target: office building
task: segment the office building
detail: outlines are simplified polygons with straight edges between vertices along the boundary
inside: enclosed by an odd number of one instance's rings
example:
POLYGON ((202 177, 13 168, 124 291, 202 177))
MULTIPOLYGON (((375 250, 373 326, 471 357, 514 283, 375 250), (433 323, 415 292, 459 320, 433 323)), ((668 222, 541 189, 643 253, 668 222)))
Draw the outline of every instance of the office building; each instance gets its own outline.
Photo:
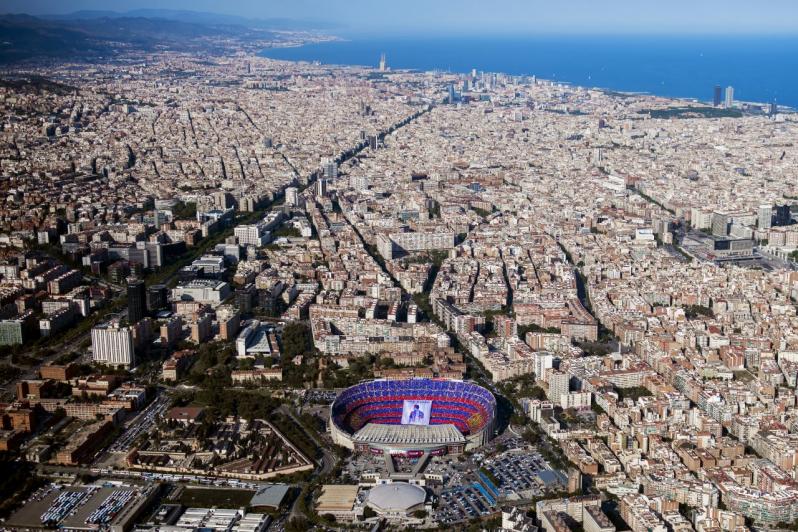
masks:
POLYGON ((147 308, 151 313, 165 308, 168 304, 169 291, 167 286, 162 284, 154 285, 147 288, 147 308))
POLYGON ((235 290, 235 304, 241 312, 246 313, 250 312, 252 309, 257 297, 257 291, 254 285, 251 283, 235 290))
POLYGON ((274 210, 269 212, 262 220, 255 224, 247 225, 240 225, 234 228, 234 234, 240 246, 253 246, 257 247, 262 246, 268 243, 270 238, 270 232, 282 222, 285 216, 283 212, 278 210, 274 210))
POLYGON ((6 346, 22 344, 35 336, 35 332, 38 328, 38 322, 35 318, 32 311, 27 311, 25 314, 14 319, 9 319, 0 321, 0 345, 6 346))
POLYGON ((712 213, 712 221, 711 230, 713 236, 723 237, 728 236, 729 227, 730 221, 730 217, 728 213, 720 212, 717 211, 712 213))
POLYGON ((713 106, 716 107, 720 107, 720 106, 722 102, 722 87, 719 85, 715 85, 714 89, 713 100, 713 106))
POLYGON ((287 187, 285 190, 285 204, 291 207, 295 207, 299 205, 299 200, 298 189, 295 187, 287 187))
POLYGON ((198 277, 213 279, 217 279, 223 276, 226 270, 223 256, 215 255, 204 255, 197 259, 187 268, 196 272, 198 277))
POLYGON ((216 305, 220 304, 233 294, 228 282, 205 279, 197 279, 180 285, 172 290, 172 296, 174 300, 181 301, 193 301, 216 305))
POLYGON ((327 190, 328 180, 325 178, 319 178, 315 184, 315 193, 317 197, 323 197, 327 195, 327 190))
POLYGON ((599 165, 603 162, 604 158, 603 154, 603 150, 600 146, 596 148, 595 149, 594 147, 592 160, 594 165, 599 165))
POLYGON ((377 135, 370 135, 368 138, 369 148, 373 150, 377 150, 380 146, 380 137, 377 135))
POLYGON ((792 217, 790 205, 777 205, 775 208, 775 215, 773 219, 773 225, 779 227, 787 226, 792 224, 792 217))
POLYGON ((733 107, 734 101, 734 88, 731 86, 727 86, 725 92, 725 100, 724 104, 725 108, 729 109, 733 107))
POLYGON ((238 243, 243 246, 254 246, 258 247, 266 244, 268 239, 268 233, 267 235, 257 223, 253 225, 240 225, 234 228, 234 235, 237 239, 238 243))
POLYGON ((335 159, 331 158, 327 158, 322 160, 322 164, 323 176, 327 179, 334 179, 338 177, 338 164, 335 159))
POLYGON ((115 366, 131 367, 135 365, 135 357, 133 333, 130 327, 121 327, 117 322, 97 326, 91 329, 91 336, 93 359, 94 362, 115 366))
POLYGON ((758 229, 769 229, 772 225, 772 206, 768 204, 769 205, 760 205, 757 212, 758 216, 758 229))
POLYGON ((716 237, 712 239, 712 251, 714 255, 721 258, 742 257, 748 257, 752 256, 753 250, 753 241, 749 238, 733 238, 716 237))
POLYGON ((144 318, 146 314, 146 289, 144 281, 136 278, 129 278, 127 285, 128 311, 128 321, 133 324, 144 318))

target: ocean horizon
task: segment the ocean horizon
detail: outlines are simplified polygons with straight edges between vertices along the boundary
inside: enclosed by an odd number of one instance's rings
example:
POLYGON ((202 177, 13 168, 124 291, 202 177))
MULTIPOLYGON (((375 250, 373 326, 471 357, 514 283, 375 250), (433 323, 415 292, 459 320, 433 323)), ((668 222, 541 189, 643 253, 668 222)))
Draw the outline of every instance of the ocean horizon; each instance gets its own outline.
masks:
POLYGON ((434 70, 467 73, 473 70, 531 76, 580 86, 669 97, 711 101, 715 85, 734 86, 735 101, 772 103, 798 108, 798 36, 551 36, 444 37, 371 37, 307 44, 295 47, 265 49, 259 55, 275 59, 295 61, 316 61, 331 65, 377 66, 381 54, 386 53, 388 66, 393 69, 434 70))

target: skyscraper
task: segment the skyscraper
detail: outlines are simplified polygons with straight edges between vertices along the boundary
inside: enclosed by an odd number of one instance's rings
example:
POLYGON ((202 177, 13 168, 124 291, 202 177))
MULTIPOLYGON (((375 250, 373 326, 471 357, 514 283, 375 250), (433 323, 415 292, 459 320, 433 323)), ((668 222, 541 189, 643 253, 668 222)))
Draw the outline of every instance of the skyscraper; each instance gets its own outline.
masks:
POLYGON ((733 107, 734 99, 734 88, 731 86, 727 86, 725 92, 725 99, 724 106, 728 109, 733 107))
POLYGON ((792 224, 792 215, 791 210, 789 205, 785 204, 786 205, 775 205, 775 215, 773 219, 773 225, 779 227, 787 226, 792 224))
POLYGON ((317 197, 323 197, 327 195, 328 181, 326 178, 321 177, 316 181, 315 186, 315 193, 317 197))
POLYGON ((325 178, 330 179, 334 179, 338 177, 338 165, 334 158, 327 158, 322 160, 322 164, 323 174, 325 178))
POLYGON ((760 205, 758 209, 758 229, 769 229, 772 225, 772 207, 769 203, 765 205, 760 205))
POLYGON ((715 85, 714 90, 713 103, 714 107, 718 107, 721 105, 722 101, 722 89, 720 85, 715 85))
POLYGON ((144 281, 134 278, 128 278, 127 285, 128 309, 128 319, 129 323, 134 324, 144 318, 146 313, 146 290, 144 281))
POLYGON ((368 141, 370 149, 375 150, 379 148, 380 143, 380 139, 378 135, 371 135, 368 137, 368 141))
POLYGON ((728 237, 730 220, 728 213, 717 211, 712 213, 711 231, 713 236, 722 237, 728 237))
POLYGON ((285 200, 286 204, 292 207, 297 207, 299 202, 298 199, 298 189, 295 187, 287 187, 285 190, 285 200))

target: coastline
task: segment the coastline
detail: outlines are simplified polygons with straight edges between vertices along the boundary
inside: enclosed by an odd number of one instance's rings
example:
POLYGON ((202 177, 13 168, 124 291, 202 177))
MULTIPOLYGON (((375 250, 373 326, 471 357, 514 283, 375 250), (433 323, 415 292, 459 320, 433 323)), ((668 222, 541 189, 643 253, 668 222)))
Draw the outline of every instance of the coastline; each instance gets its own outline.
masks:
MULTIPOLYGON (((627 96, 647 96, 712 105, 711 100, 708 95, 714 85, 707 85, 705 90, 700 90, 684 91, 677 89, 659 91, 650 87, 633 87, 638 84, 655 84, 653 76, 628 76, 610 83, 590 84, 592 77, 591 70, 604 71, 604 67, 582 70, 578 74, 589 79, 575 80, 557 75, 539 75, 532 69, 520 72, 517 64, 512 72, 502 68, 479 68, 479 71, 523 77, 535 77, 539 79, 570 86, 615 93, 627 96)), ((353 60, 345 55, 352 52, 346 50, 341 54, 336 54, 329 49, 325 50, 320 47, 332 44, 342 44, 354 47, 360 45, 371 46, 380 41, 370 40, 363 41, 335 36, 328 39, 287 43, 283 46, 268 48, 258 51, 258 56, 281 61, 317 63, 328 66, 342 68, 352 67, 377 70, 378 54, 374 54, 374 62, 368 62, 364 59, 353 60)), ((389 72, 443 72, 458 75, 467 75, 472 69, 444 67, 440 64, 434 67, 430 63, 430 56, 426 56, 415 66, 408 66, 406 60, 400 66, 392 68, 389 72)), ((775 97, 771 100, 760 98, 741 98, 734 100, 737 105, 743 107, 751 106, 762 107, 776 103, 780 112, 794 113, 798 107, 797 103, 782 103, 775 97)), ((389 38, 381 49, 387 48, 389 69, 392 55, 390 46, 403 45, 414 40, 401 40, 391 41, 389 38)), ((636 72, 632 66, 628 71, 636 72)), ((662 81, 662 87, 666 86, 666 82, 662 81)), ((505 56, 498 59, 506 61, 505 56)))

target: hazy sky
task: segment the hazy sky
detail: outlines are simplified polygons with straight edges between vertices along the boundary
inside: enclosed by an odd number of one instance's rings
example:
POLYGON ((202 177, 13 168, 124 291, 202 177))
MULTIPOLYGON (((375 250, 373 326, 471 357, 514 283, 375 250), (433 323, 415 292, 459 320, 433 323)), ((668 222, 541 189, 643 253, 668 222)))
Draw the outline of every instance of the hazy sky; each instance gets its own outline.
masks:
POLYGON ((784 33, 798 34, 798 0, 426 0, 148 0, 0 0, 0 12, 21 12, 33 14, 62 13, 85 9, 124 11, 139 8, 165 8, 207 11, 264 18, 275 17, 308 18, 335 22, 354 32, 372 32, 388 30, 394 33, 428 32, 432 30, 465 32, 584 33, 784 33))

